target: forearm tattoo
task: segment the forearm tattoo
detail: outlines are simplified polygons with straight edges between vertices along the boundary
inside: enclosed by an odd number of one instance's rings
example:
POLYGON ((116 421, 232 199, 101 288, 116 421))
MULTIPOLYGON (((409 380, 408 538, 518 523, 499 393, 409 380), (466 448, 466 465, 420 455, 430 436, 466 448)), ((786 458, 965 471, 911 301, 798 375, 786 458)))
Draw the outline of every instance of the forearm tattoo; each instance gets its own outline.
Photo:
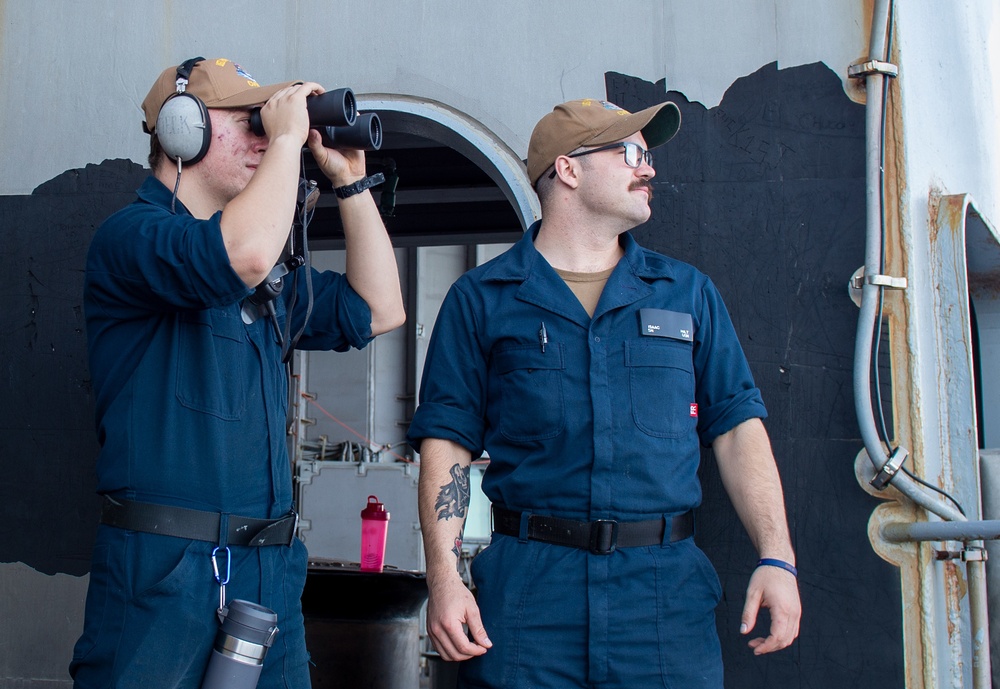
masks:
MULTIPOLYGON (((463 467, 456 463, 450 470, 452 481, 442 486, 435 504, 435 509, 438 520, 448 520, 454 517, 465 518, 467 513, 470 499, 470 466, 463 467)), ((464 531, 464 524, 454 543, 452 551, 457 557, 461 557, 461 548, 464 531)))
POLYGON ((453 517, 465 518, 470 499, 470 466, 463 467, 456 463, 450 470, 452 481, 442 486, 435 504, 435 510, 438 516, 438 520, 447 520, 453 517))

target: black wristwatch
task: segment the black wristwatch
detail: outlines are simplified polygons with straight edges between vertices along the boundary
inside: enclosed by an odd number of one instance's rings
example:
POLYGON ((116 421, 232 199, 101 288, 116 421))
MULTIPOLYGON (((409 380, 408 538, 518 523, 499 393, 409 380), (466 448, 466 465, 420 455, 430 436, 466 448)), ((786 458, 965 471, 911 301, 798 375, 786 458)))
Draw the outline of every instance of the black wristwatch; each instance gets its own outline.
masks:
POLYGON ((384 174, 380 172, 370 176, 367 176, 349 185, 334 188, 334 192, 337 197, 341 199, 345 199, 371 188, 384 182, 384 174))

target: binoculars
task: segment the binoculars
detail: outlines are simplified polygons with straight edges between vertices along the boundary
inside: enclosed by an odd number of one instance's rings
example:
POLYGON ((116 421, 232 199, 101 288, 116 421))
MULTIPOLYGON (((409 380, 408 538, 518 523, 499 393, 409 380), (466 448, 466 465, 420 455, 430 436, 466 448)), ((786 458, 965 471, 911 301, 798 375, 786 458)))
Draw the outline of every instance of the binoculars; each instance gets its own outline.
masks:
MULTIPOLYGON (((359 149, 369 151, 379 150, 382 142, 382 126, 377 114, 373 113, 357 114, 355 95, 350 88, 343 88, 307 97, 307 110, 309 117, 310 127, 321 132, 324 147, 347 149, 359 149)), ((251 130, 259 136, 265 135, 265 131, 259 108, 252 108, 250 118, 251 130)))

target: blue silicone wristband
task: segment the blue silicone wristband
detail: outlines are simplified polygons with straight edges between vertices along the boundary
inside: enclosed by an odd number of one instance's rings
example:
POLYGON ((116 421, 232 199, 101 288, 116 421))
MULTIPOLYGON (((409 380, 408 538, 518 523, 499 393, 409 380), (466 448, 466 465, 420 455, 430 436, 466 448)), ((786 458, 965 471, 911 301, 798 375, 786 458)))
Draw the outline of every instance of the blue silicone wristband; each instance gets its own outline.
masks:
POLYGON ((771 566, 779 568, 789 572, 797 578, 797 569, 792 565, 782 560, 770 558, 762 558, 757 562, 757 567, 766 566, 771 566))

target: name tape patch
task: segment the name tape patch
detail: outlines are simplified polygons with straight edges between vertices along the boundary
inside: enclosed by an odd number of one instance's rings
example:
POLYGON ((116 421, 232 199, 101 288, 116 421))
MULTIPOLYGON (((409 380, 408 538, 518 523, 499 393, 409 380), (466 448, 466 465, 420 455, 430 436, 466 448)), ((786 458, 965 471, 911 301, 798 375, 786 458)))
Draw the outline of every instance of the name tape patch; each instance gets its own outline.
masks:
POLYGON ((693 341, 693 320, 690 314, 660 309, 643 308, 639 310, 640 336, 662 337, 690 342, 693 341))

